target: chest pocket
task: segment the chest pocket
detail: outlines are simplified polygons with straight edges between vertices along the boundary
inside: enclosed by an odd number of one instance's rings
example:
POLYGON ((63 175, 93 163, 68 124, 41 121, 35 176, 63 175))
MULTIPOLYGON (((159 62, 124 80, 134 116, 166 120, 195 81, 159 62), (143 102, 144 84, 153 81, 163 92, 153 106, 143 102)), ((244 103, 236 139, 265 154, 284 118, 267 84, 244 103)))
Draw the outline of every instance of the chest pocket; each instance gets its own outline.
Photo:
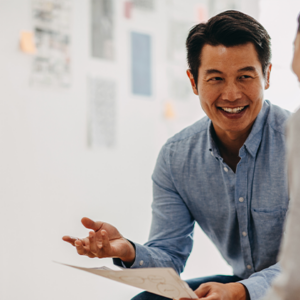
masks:
POLYGON ((287 209, 281 207, 273 210, 258 209, 252 208, 251 211, 252 216, 251 217, 252 226, 253 230, 252 234, 253 244, 253 250, 255 267, 256 271, 258 271, 272 264, 276 263, 278 253, 283 232, 283 226, 287 209))

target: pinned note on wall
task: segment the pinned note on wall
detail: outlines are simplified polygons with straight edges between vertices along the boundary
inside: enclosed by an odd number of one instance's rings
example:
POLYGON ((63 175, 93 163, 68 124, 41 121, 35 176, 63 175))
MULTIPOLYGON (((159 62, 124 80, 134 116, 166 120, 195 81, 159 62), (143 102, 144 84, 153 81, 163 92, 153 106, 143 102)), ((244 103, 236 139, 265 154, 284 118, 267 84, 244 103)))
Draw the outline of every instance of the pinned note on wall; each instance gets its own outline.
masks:
POLYGON ((124 4, 124 15, 126 19, 130 19, 132 14, 132 2, 128 1, 125 1, 124 4))
POLYGON ((136 95, 152 96, 152 43, 152 39, 150 35, 142 33, 136 32, 131 32, 131 75, 132 89, 132 93, 136 95))
POLYGON ((172 102, 170 101, 169 101, 165 103, 164 111, 164 115, 165 119, 169 120, 174 119, 176 115, 175 112, 174 106, 172 102))
POLYGON ((200 23, 207 22, 209 18, 208 13, 208 9, 206 5, 198 5, 196 12, 197 10, 197 19, 199 22, 200 23))
POLYGON ((22 52, 30 54, 36 54, 36 48, 34 39, 34 35, 33 32, 29 31, 23 31, 21 32, 20 41, 20 47, 22 52))

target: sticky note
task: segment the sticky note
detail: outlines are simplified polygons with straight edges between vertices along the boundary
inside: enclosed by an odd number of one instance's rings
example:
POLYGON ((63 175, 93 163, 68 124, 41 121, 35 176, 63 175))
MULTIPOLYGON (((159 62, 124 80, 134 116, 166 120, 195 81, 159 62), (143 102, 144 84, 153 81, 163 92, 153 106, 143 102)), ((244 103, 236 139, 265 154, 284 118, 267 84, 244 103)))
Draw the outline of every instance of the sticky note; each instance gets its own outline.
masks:
POLYGON ((25 53, 31 54, 35 54, 36 52, 36 47, 34 41, 34 35, 32 32, 28 31, 22 31, 21 34, 20 42, 20 46, 21 50, 25 53))
POLYGON ((164 115, 166 119, 174 119, 175 117, 175 112, 174 107, 172 103, 173 102, 166 102, 165 104, 165 108, 164 115))
POLYGON ((199 5, 197 8, 197 18, 200 23, 205 22, 207 22, 208 18, 208 11, 207 7, 203 5, 199 5))
POLYGON ((124 15, 126 19, 130 19, 131 18, 132 6, 132 2, 127 1, 125 2, 124 3, 124 15))

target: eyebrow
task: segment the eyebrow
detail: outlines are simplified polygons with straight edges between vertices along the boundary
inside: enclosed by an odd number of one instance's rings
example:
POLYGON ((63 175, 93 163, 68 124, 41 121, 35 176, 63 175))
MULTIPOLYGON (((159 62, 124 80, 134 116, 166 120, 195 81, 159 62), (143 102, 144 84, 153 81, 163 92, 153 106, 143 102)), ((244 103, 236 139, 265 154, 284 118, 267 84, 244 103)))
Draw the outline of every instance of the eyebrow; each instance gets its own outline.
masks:
MULTIPOLYGON (((238 72, 246 72, 244 71, 256 72, 256 68, 252 66, 247 66, 245 67, 244 67, 238 70, 238 72)), ((219 74, 223 74, 223 72, 219 70, 215 69, 208 69, 205 71, 205 75, 208 75, 216 73, 219 74)))
POLYGON ((222 74, 224 73, 219 70, 215 69, 208 69, 205 71, 205 75, 209 75, 215 73, 222 74))
POLYGON ((249 71, 256 72, 256 68, 252 66, 249 66, 242 68, 238 70, 238 72, 249 71))

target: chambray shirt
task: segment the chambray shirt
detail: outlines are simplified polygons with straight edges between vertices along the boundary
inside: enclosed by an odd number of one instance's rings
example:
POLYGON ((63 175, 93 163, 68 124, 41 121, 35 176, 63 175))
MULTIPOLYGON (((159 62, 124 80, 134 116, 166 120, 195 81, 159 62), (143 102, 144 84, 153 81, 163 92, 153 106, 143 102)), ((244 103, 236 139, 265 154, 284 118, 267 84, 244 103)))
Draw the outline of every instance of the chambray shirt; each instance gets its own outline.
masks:
MULTIPOLYGON (((131 268, 150 267, 172 267, 180 274, 183 270, 187 259, 191 252, 193 244, 193 230, 196 221, 217 247, 223 257, 233 269, 233 273, 244 280, 240 281, 246 286, 252 300, 262 298, 274 277, 281 271, 276 261, 282 234, 284 221, 289 201, 285 160, 285 124, 290 113, 272 104, 268 101, 264 101, 263 106, 246 141, 239 151, 240 160, 234 173, 222 158, 214 140, 214 132, 211 120, 205 117, 168 140, 159 154, 153 176, 153 217, 149 241, 144 245, 134 244, 136 249, 136 259, 131 268)), ((120 265, 120 261, 115 259, 115 263, 120 265)))

